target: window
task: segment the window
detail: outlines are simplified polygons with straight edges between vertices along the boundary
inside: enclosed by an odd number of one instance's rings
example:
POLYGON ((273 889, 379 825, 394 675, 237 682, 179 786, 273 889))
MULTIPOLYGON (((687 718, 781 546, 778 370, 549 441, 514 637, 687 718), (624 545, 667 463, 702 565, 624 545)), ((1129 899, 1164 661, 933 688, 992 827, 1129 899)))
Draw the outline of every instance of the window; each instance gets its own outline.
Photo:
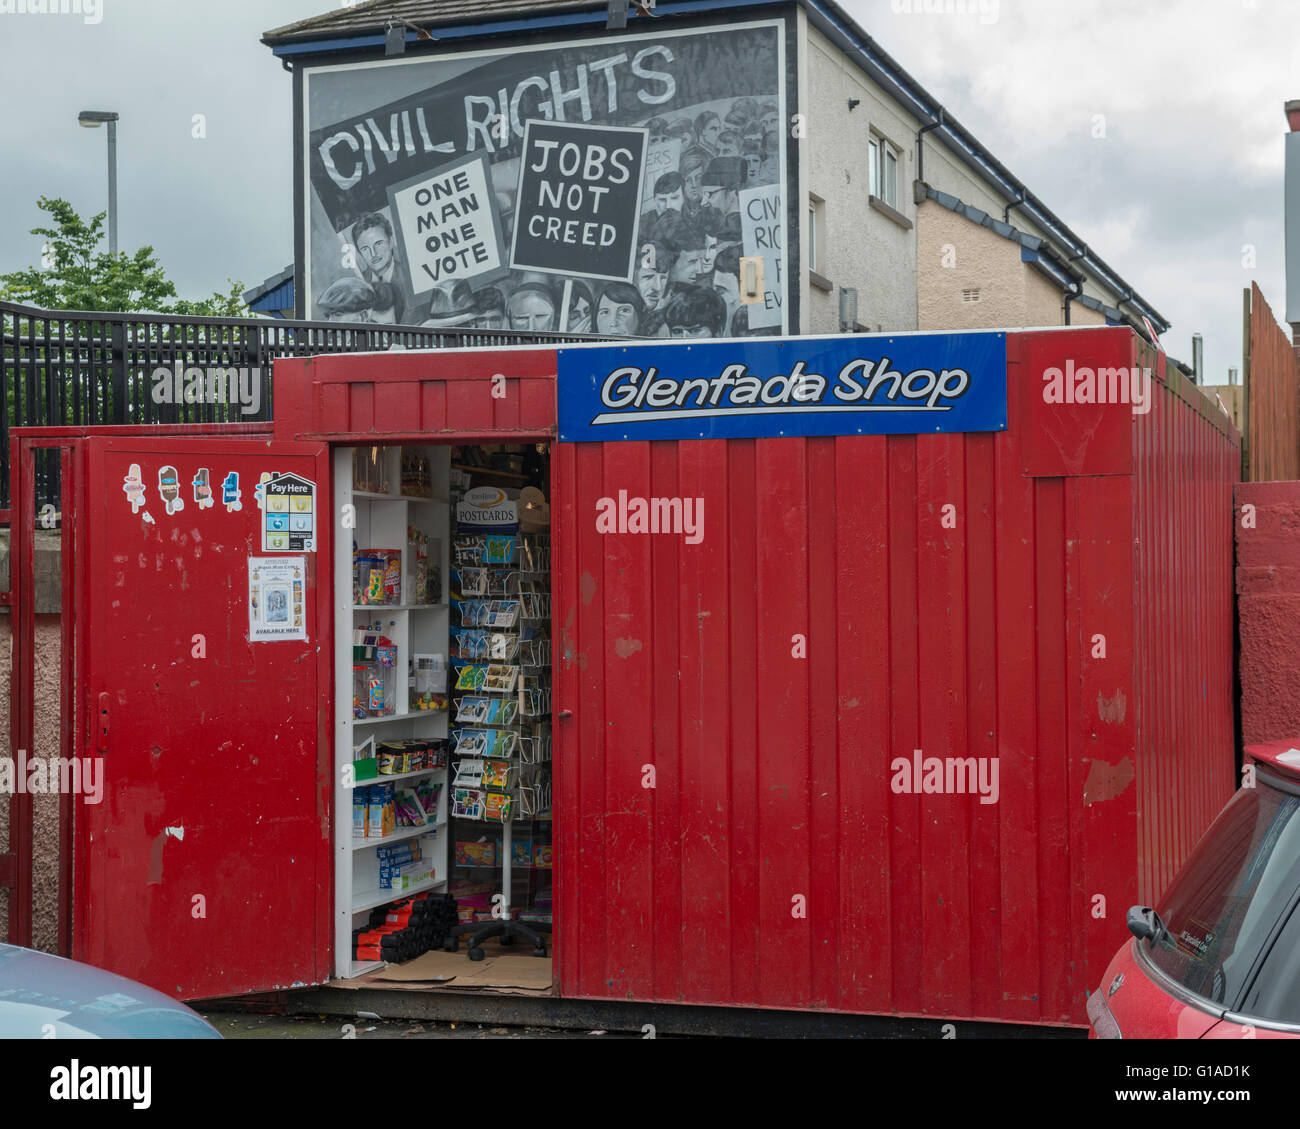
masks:
POLYGON ((1273 944, 1241 1006, 1241 1014, 1262 1019, 1295 1024, 1300 1023, 1300 910, 1292 909, 1286 925, 1273 944))
POLYGON ((870 194, 892 208, 898 208, 898 168, 900 156, 898 148, 882 138, 873 135, 869 142, 870 194))
MULTIPOLYGON (((1161 900, 1158 911, 1165 928, 1145 950, 1159 969, 1191 993, 1231 1010, 1236 1009, 1272 932, 1293 912, 1300 876, 1300 797, 1273 788, 1261 771, 1257 787, 1240 789, 1204 836, 1161 900)), ((1286 990, 1278 991, 1277 978, 1286 974, 1284 954, 1279 951, 1248 1004, 1255 1013, 1272 1019, 1291 1012, 1296 1003, 1286 990)))

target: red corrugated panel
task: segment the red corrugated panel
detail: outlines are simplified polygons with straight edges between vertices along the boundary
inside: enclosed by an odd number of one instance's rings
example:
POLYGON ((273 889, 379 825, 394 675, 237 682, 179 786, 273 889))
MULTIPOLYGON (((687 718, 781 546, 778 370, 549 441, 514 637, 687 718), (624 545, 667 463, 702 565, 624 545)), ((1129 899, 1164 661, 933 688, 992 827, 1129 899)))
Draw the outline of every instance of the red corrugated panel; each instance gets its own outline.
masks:
POLYGON ((575 860, 561 903, 561 983, 566 994, 1081 1023, 1085 997, 1123 937, 1126 907, 1158 884, 1138 863, 1169 873, 1226 794, 1232 759, 1229 487, 1235 441, 1191 400, 1162 390, 1149 418, 1111 410, 1094 439, 1038 435, 1028 478, 1023 427, 1041 420, 1041 370, 1052 363, 1128 365, 1134 342, 1127 330, 1096 330, 1013 337, 1011 432, 996 435, 589 445, 561 445, 560 598, 572 642, 560 703, 573 711, 560 800, 582 813, 565 824, 564 854, 575 860), (594 534, 595 501, 618 493, 704 497, 705 541, 594 534), (894 794, 891 764, 919 747, 926 755, 1000 757, 1000 802, 982 806, 974 796, 894 794), (643 790, 634 769, 643 754, 657 767, 657 788, 643 790), (1157 454, 1148 447, 1159 428, 1182 437, 1157 454), (1164 538, 1157 553, 1134 543, 1148 527, 1164 538), (1155 583, 1172 558, 1180 584, 1155 583), (1161 674, 1182 653, 1176 686, 1161 674), (1139 656, 1169 647, 1164 663, 1139 656))
MULTIPOLYGON (((997 496, 993 513, 996 629, 993 674, 996 685, 997 724, 993 731, 1000 762, 1000 780, 1019 780, 1019 787, 1004 789, 995 808, 998 832, 993 853, 985 862, 996 870, 999 884, 999 903, 996 917, 1000 927, 998 994, 991 1015, 1018 1020, 1034 1020, 1040 995, 1039 952, 1043 932, 1037 911, 1040 883, 1036 804, 1037 645, 1035 627, 1039 602, 1033 548, 1036 531, 1034 517, 1036 482, 1021 473, 1021 455, 1014 432, 993 436, 997 496)), ((1008 420, 1018 420, 1026 392, 1020 338, 1008 340, 1008 420)), ((981 825, 976 831, 991 839, 981 825)))
MULTIPOLYGON (((1131 366, 1137 339, 1125 329, 1010 334, 1008 432, 996 434, 555 445, 553 508, 557 710, 556 789, 558 976, 563 995, 1082 1024, 1085 1001, 1123 937, 1126 906, 1157 893, 1232 788, 1232 668, 1231 491, 1238 451, 1236 435, 1176 373, 1145 416, 1123 405, 1056 416, 1044 409, 1043 370, 1053 366, 1131 366), (704 540, 598 533, 598 500, 628 496, 703 498, 704 540), (894 760, 922 756, 999 758, 999 799, 895 792, 894 760)), ((311 418, 277 422, 293 436, 356 436, 359 420, 430 429, 430 435, 554 427, 553 353, 514 351, 318 359, 285 396, 311 418), (519 386, 508 407, 483 397, 498 370, 519 386), (409 395, 381 387, 387 381, 419 382, 418 410, 409 395)))
POLYGON ((407 439, 478 438, 487 443, 520 432, 538 435, 554 433, 556 418, 555 384, 556 352, 548 349, 478 349, 290 358, 274 361, 275 438, 294 439, 304 435, 343 442, 407 439))
POLYGON ((1138 899, 1148 903, 1158 897, 1192 847, 1235 788, 1233 694, 1232 496, 1239 473, 1239 438, 1223 414, 1150 348, 1134 338, 1134 365, 1153 369, 1153 411, 1135 417, 1135 546, 1134 551, 1137 693, 1137 772, 1140 857, 1138 899))

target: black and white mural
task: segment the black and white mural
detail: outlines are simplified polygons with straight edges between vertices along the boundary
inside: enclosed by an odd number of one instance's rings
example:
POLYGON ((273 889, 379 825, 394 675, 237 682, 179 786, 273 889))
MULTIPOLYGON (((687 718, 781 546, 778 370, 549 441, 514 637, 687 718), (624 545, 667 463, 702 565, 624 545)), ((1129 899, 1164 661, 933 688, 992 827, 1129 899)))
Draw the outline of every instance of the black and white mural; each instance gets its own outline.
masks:
POLYGON ((511 50, 468 52, 308 69, 304 76, 305 312, 310 318, 418 325, 593 332, 645 337, 721 337, 788 333, 785 55, 783 22, 763 22, 659 34, 613 35, 511 50), (739 290, 740 258, 763 257, 765 299, 743 305, 739 290))

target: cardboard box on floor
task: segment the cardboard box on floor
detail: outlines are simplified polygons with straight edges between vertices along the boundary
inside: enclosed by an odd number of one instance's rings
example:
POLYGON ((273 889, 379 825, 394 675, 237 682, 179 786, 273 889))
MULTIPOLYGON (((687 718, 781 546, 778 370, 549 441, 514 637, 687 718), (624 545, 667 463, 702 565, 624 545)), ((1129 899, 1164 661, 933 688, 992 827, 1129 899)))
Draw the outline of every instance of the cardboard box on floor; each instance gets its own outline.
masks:
POLYGON ((382 988, 416 990, 440 988, 541 992, 549 992, 552 987, 552 958, 533 957, 530 953, 510 952, 492 940, 484 944, 485 957, 484 961, 470 961, 464 949, 451 953, 440 950, 431 951, 403 964, 390 966, 379 972, 355 979, 332 981, 332 987, 382 988))

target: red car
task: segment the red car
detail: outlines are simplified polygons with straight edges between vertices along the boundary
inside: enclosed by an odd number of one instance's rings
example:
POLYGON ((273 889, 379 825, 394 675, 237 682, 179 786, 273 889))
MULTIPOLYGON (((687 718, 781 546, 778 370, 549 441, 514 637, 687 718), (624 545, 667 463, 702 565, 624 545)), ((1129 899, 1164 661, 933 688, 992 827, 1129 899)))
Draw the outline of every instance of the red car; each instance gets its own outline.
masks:
POLYGON ((1093 1036, 1100 1038, 1300 1038, 1300 739, 1247 747, 1247 763, 1254 766, 1254 786, 1243 786, 1227 804, 1185 862, 1156 907, 1131 907, 1127 924, 1135 938, 1118 951, 1087 1006, 1093 1036))

